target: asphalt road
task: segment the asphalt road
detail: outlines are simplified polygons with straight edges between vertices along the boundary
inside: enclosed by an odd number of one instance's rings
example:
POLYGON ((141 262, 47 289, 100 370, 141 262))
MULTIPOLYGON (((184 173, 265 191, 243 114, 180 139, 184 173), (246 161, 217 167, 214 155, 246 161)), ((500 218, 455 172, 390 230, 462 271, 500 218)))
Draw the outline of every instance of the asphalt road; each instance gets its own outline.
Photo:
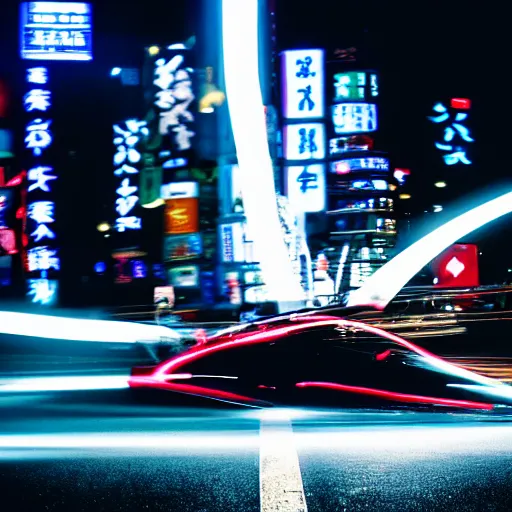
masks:
POLYGON ((104 391, 10 392, 0 394, 0 481, 2 485, 2 510, 47 511, 110 511, 143 510, 187 512, 234 511, 385 511, 453 511, 512 510, 512 425, 507 418, 406 412, 398 413, 239 409, 228 405, 215 408, 200 400, 172 398, 166 393, 136 398, 126 389, 104 391))

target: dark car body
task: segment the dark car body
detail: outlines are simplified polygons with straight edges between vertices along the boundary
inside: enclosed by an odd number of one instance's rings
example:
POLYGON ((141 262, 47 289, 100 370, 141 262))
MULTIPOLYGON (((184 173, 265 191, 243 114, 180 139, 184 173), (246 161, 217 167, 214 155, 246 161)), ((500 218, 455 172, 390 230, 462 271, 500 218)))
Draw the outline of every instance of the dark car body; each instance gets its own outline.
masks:
POLYGON ((204 343, 178 355, 154 367, 134 368, 130 382, 131 388, 156 388, 247 405, 325 406, 332 407, 391 407, 398 406, 484 410, 492 410, 495 405, 512 405, 512 388, 503 383, 471 372, 448 362, 394 334, 360 322, 326 316, 291 315, 271 322, 257 323, 226 331, 208 339, 204 343))

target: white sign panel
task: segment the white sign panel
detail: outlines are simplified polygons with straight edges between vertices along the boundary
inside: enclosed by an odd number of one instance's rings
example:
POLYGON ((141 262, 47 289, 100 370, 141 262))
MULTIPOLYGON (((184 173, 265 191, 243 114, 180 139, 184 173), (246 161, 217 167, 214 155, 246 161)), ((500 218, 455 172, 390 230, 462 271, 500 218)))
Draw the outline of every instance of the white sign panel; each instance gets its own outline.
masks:
POLYGON ((199 197, 199 187, 197 182, 176 182, 167 184, 161 186, 161 198, 164 199, 189 198, 195 198, 199 197))
POLYGON ((286 160, 308 160, 315 159, 320 160, 326 157, 326 147, 325 126, 320 123, 306 123, 300 124, 285 125, 284 129, 284 156, 286 160))
POLYGON ((282 71, 283 89, 282 94, 284 119, 310 119, 321 118, 325 115, 324 96, 324 51, 320 49, 313 49, 309 50, 293 50, 282 52, 282 71))
POLYGON ((375 104, 363 103, 344 103, 332 106, 332 116, 335 132, 338 134, 352 134, 373 132, 377 130, 377 108, 375 104))
POLYGON ((305 166, 292 166, 286 167, 286 179, 288 200, 293 207, 299 211, 306 212, 317 212, 325 210, 326 196, 325 164, 314 164, 305 166))

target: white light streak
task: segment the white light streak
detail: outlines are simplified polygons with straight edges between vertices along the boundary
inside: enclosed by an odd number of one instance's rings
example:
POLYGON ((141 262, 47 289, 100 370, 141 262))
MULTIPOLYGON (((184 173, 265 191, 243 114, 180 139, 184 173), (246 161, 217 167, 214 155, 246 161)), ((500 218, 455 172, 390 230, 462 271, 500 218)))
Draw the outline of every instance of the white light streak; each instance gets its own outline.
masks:
POLYGON ((269 152, 265 117, 259 77, 258 18, 258 0, 223 0, 222 9, 224 66, 228 103, 241 177, 245 212, 255 245, 255 250, 259 255, 264 282, 272 299, 279 301, 299 301, 304 299, 304 294, 298 277, 294 274, 291 261, 282 236, 282 231, 278 215, 272 163, 269 152))
POLYGON ((512 191, 485 203, 459 216, 433 231, 403 251, 375 272, 361 287, 350 294, 347 306, 371 305, 383 309, 396 295, 416 274, 439 254, 447 248, 469 233, 502 216, 512 212, 512 191))
POLYGON ((167 327, 126 322, 99 320, 68 318, 24 313, 0 312, 0 333, 4 334, 43 338, 96 342, 119 343, 152 342, 158 342, 162 339, 174 341, 178 341, 182 338, 177 332, 167 327))

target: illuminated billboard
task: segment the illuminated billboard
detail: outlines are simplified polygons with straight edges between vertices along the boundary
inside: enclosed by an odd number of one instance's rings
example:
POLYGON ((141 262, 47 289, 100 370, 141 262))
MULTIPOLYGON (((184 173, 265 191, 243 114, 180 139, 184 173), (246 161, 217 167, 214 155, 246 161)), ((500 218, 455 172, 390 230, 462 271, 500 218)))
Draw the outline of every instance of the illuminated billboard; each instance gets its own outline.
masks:
POLYGON ((369 151, 373 149, 374 143, 373 139, 367 135, 356 135, 352 136, 348 136, 334 138, 329 141, 329 154, 334 155, 359 151, 369 151))
POLYGON ((295 124, 285 125, 283 129, 284 149, 284 158, 287 160, 306 160, 315 159, 320 160, 324 158, 326 154, 325 127, 322 123, 301 123, 295 124))
POLYGON ((347 174, 354 171, 378 171, 385 172, 389 171, 390 167, 389 159, 381 157, 363 157, 359 158, 351 158, 330 163, 330 169, 332 173, 341 174, 347 174))
POLYGON ((373 132, 377 130, 377 105, 368 103, 345 103, 332 106, 332 118, 336 134, 349 134, 373 132))
POLYGON ((290 50, 282 53, 282 93, 283 113, 284 119, 310 119, 321 118, 325 115, 324 98, 324 50, 318 49, 308 50, 290 50))
POLYGON ((59 283, 48 280, 57 276, 60 270, 59 241, 55 190, 59 175, 53 164, 56 157, 52 154, 54 144, 53 119, 52 111, 53 101, 48 68, 36 66, 26 69, 25 84, 25 93, 23 97, 23 104, 25 115, 24 160, 27 170, 27 254, 26 267, 32 278, 28 280, 29 290, 28 294, 33 302, 48 305, 53 304, 56 299, 55 295, 59 283))
POLYGON ((350 72, 338 73, 334 75, 334 102, 349 101, 366 101, 372 98, 376 98, 379 94, 378 78, 375 73, 351 71, 350 72))
POLYGON ((142 121, 131 119, 113 126, 113 144, 115 148, 115 153, 113 158, 114 172, 117 181, 115 209, 116 213, 115 229, 120 233, 128 231, 136 231, 142 229, 142 220, 137 211, 140 204, 139 197, 139 177, 142 164, 142 155, 138 149, 143 138, 149 134, 146 121, 142 121))
POLYGON ((306 166, 290 166, 285 168, 285 176, 287 188, 287 196, 290 203, 297 211, 306 212, 310 213, 323 211, 325 208, 326 186, 325 175, 325 168, 324 164, 315 164, 306 166))
POLYGON ((434 259, 431 264, 432 269, 435 276, 434 286, 437 288, 476 287, 480 286, 479 275, 478 248, 473 244, 454 244, 434 259))
POLYGON ((21 3, 21 19, 20 23, 21 55, 22 59, 45 60, 87 61, 92 60, 92 15, 90 3, 72 2, 54 2, 37 1, 21 3))
POLYGON ((389 185, 387 181, 383 179, 358 179, 356 180, 336 180, 334 183, 330 184, 329 191, 383 191, 389 189, 389 185))
POLYGON ((428 116, 428 120, 442 128, 442 140, 435 141, 434 145, 442 154, 444 162, 447 166, 452 166, 458 164, 471 165, 472 161, 468 156, 469 144, 474 142, 470 130, 466 125, 471 105, 470 99, 460 98, 453 98, 450 103, 450 108, 440 102, 435 104, 433 108, 433 115, 428 116))

